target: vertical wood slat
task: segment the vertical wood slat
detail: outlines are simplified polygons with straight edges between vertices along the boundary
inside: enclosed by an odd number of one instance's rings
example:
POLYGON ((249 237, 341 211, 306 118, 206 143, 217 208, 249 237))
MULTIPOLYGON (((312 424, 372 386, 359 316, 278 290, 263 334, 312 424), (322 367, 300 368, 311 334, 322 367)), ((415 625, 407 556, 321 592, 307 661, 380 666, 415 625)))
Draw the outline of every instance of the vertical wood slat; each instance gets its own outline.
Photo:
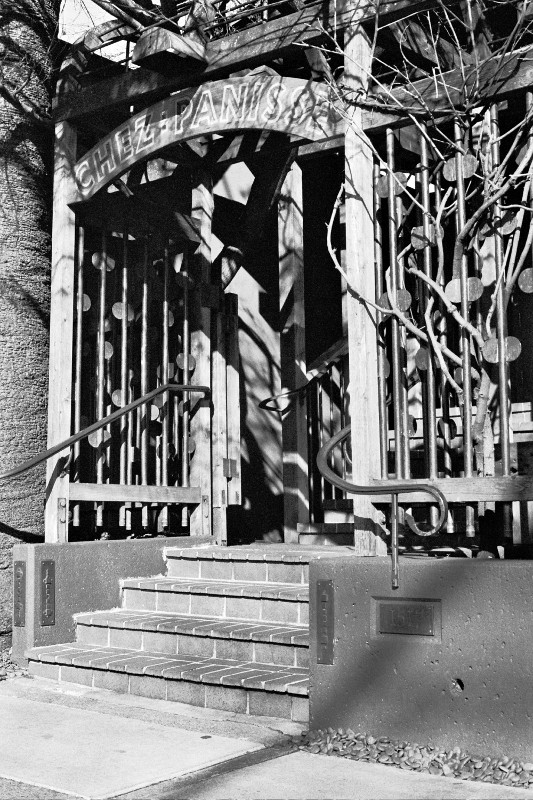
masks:
MULTIPOLYGON (((81 414, 82 394, 81 390, 83 349, 84 277, 84 229, 77 225, 76 269, 77 277, 76 300, 76 321, 75 354, 74 397, 74 409, 73 432, 77 434, 81 429, 81 414)), ((81 443, 77 442, 73 448, 73 465, 72 480, 80 481, 80 451, 81 443)), ((73 525, 78 527, 80 522, 80 506, 77 502, 72 509, 72 517, 73 525)))
MULTIPOLYGON (((379 401, 377 371, 378 358, 375 328, 375 314, 349 293, 348 300, 348 335, 350 359, 350 384, 352 439, 353 458, 351 479, 356 483, 365 484, 380 473, 379 449, 376 445, 379 440, 379 401)), ((354 106, 350 109, 345 141, 346 225, 346 258, 349 281, 367 298, 375 301, 373 206, 373 157, 368 145, 360 135, 362 116, 360 108, 354 106)), ((366 34, 359 28, 347 28, 344 35, 345 68, 344 80, 348 89, 356 91, 366 90, 371 64, 371 46, 366 34)), ((354 501, 355 534, 354 539, 356 554, 372 555, 379 551, 381 541, 377 536, 377 512, 367 496, 355 496, 354 501)))
MULTIPOLYGON (((182 379, 182 383, 188 384, 190 380, 190 363, 189 359, 190 351, 190 322, 189 285, 188 250, 184 249, 181 275, 183 279, 182 287, 183 295, 182 346, 183 362, 182 379)), ((182 401, 182 430, 181 453, 181 485, 185 487, 189 486, 189 446, 190 424, 190 396, 184 395, 182 401)))
POLYGON ((212 445, 213 492, 213 534, 218 545, 227 545, 227 497, 228 481, 224 473, 224 465, 228 456, 227 447, 227 392, 226 369, 225 325, 225 314, 221 310, 215 317, 213 328, 215 339, 214 346, 212 350, 212 398, 213 402, 212 445))
MULTIPOLYGON (((386 368, 387 364, 385 338, 383 331, 386 316, 377 312, 376 327, 378 363, 378 396, 380 443, 381 477, 385 479, 388 477, 388 414, 386 398, 387 394, 387 385, 386 368)), ((380 176, 380 168, 377 162, 374 166, 374 203, 373 207, 374 223, 375 290, 375 298, 380 298, 384 292, 383 263, 383 226, 381 216, 381 199, 377 190, 377 182, 380 176)))
POLYGON ((226 355, 227 416, 227 450, 228 458, 237 465, 228 483, 227 490, 227 505, 240 505, 242 497, 241 490, 241 424, 240 391, 239 337, 238 294, 227 293, 225 297, 226 307, 226 334, 227 338, 226 355))
MULTIPOLYGON (((162 383, 168 382, 169 376, 169 269, 169 253, 168 245, 165 249, 163 271, 162 326, 161 376, 162 383)), ((170 397, 166 391, 162 396, 161 415, 162 432, 160 453, 158 457, 161 462, 161 482, 162 486, 168 486, 169 431, 170 397)), ((159 531, 168 530, 169 512, 168 506, 162 506, 159 518, 159 531)))
MULTIPOLYGON (((463 461, 465 477, 472 477, 473 473, 472 407, 471 352, 471 335, 466 329, 462 329, 460 336, 462 365, 463 385, 463 461)), ((458 235, 466 223, 466 212, 465 199, 463 142, 462 129, 459 121, 454 119, 454 137, 456 145, 455 163, 456 167, 456 193, 457 199, 456 230, 458 235)), ((461 299, 460 310, 464 319, 469 319, 468 284, 468 263, 466 255, 462 256, 460 268, 460 276, 461 299)), ((466 536, 472 538, 475 534, 473 506, 467 505, 465 510, 466 516, 466 536)))
MULTIPOLYGON (((507 476, 511 475, 510 442, 509 372, 506 356, 507 317, 504 302, 504 278, 500 280, 501 273, 504 268, 503 245, 503 237, 498 223, 501 219, 502 213, 501 202, 497 201, 494 205, 495 230, 494 235, 495 245, 494 249, 497 286, 496 325, 498 345, 499 412, 500 430, 500 443, 502 475, 507 476)), ((500 147, 499 138, 500 134, 497 105, 493 104, 490 112, 491 122, 492 160, 494 168, 500 165, 500 147)), ((506 502, 503 507, 503 532, 505 540, 512 540, 513 536, 512 523, 512 506, 506 502)))
MULTIPOLYGON (((128 401, 128 358, 129 354, 128 339, 128 311, 129 291, 128 238, 127 228, 124 226, 123 235, 121 302, 122 309, 121 324, 120 375, 121 397, 121 404, 126 405, 128 401)), ((129 448, 128 441, 131 424, 130 415, 126 415, 120 419, 120 484, 126 484, 127 480, 129 448)), ((119 513, 119 524, 124 527, 127 523, 128 511, 126 505, 121 505, 119 513)))
MULTIPOLYGON (((195 289, 190 298, 191 308, 191 326, 190 331, 191 351, 196 363, 192 383, 211 387, 211 358, 210 354, 211 314, 209 307, 202 305, 202 286, 211 284, 211 230, 214 204, 213 200, 211 176, 199 169, 193 177, 192 206, 192 216, 200 233, 200 243, 189 265, 189 270, 195 289)), ((192 511, 190 519, 190 535, 211 535, 212 486, 211 481, 211 411, 209 398, 203 398, 196 403, 191 421, 191 435, 195 443, 195 452, 190 465, 190 483, 195 486, 200 486, 202 499, 201 505, 192 511)))
MULTIPOLYGON (((148 242, 145 240, 143 255, 143 274, 141 310, 141 386, 140 390, 142 395, 146 394, 148 390, 149 357, 148 341, 149 321, 149 300, 150 302, 148 271, 148 242)), ((141 429, 141 485, 148 485, 148 461, 149 439, 150 406, 145 404, 139 410, 139 422, 141 429)), ((149 508, 143 504, 141 515, 142 528, 148 528, 149 516, 149 508)))
MULTIPOLYGON (((281 371, 285 385, 281 391, 296 389, 306 381, 304 282, 302 173, 298 164, 293 164, 283 185, 278 215, 278 233, 280 316, 284 321, 284 327, 280 337, 281 371)), ((307 430, 305 394, 301 392, 294 400, 282 421, 284 508, 284 542, 289 543, 298 542, 297 524, 309 522, 309 505, 307 471, 308 456, 307 451, 307 430)))

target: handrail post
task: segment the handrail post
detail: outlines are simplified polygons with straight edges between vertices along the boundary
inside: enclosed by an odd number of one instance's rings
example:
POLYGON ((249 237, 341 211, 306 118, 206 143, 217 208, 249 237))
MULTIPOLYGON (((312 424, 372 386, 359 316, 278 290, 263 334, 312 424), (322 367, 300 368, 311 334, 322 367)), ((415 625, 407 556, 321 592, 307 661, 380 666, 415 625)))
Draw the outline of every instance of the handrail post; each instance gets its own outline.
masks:
POLYGON ((399 589, 399 543, 398 539, 399 529, 399 515, 398 496, 397 492, 392 494, 391 513, 391 563, 392 572, 391 581, 392 589, 399 589))

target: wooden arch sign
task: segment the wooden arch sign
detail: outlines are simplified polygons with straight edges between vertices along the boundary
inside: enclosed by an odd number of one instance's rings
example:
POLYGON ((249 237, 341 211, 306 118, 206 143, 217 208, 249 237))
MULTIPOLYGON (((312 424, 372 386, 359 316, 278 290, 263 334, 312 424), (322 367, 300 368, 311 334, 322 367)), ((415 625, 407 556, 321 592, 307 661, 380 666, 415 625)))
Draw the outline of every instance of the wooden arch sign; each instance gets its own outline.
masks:
POLYGON ((74 171, 80 199, 86 200, 130 168, 136 162, 147 158, 173 143, 208 134, 257 129, 281 132, 298 138, 316 141, 337 135, 343 131, 342 119, 335 107, 335 98, 329 87, 313 82, 258 73, 254 75, 207 83, 199 87, 179 92, 143 110, 118 127, 104 138, 75 164, 74 171))

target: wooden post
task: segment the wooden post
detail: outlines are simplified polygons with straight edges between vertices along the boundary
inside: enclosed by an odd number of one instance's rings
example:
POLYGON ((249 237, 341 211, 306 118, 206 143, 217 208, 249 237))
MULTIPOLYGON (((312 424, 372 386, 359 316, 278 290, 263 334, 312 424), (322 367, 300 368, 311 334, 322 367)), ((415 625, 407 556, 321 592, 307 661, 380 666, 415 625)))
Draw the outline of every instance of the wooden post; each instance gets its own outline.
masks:
MULTIPOLYGON (((375 313, 348 292, 347 303, 350 383, 349 389, 352 432, 352 480, 360 485, 380 476, 380 462, 377 367, 378 360, 375 313)), ((375 300, 373 209, 373 159, 371 150, 362 133, 362 110, 352 106, 348 111, 348 121, 345 139, 346 233, 346 264, 349 281, 364 298, 375 300)), ((360 27, 345 29, 344 81, 350 94, 366 90, 371 68, 372 55, 369 40, 360 27)), ((377 512, 367 496, 354 496, 355 546, 357 555, 373 555, 384 552, 384 546, 377 534, 377 512)))
MULTIPOLYGON (((298 165, 294 163, 283 185, 279 207, 278 229, 280 316, 284 322, 280 340, 282 391, 299 388, 306 380, 304 285, 302 172, 298 165)), ((309 522, 307 431, 307 419, 305 394, 292 399, 289 411, 283 416, 282 425, 283 458, 284 518, 284 539, 286 543, 298 542, 297 524, 309 522)))
MULTIPOLYGON (((74 266, 76 242, 75 215, 67 204, 76 198, 76 189, 72 168, 76 161, 77 132, 75 128, 66 122, 56 124, 53 205, 50 335, 49 391, 48 398, 48 448, 69 437, 71 433, 71 411, 74 295, 74 266)), ((45 541, 50 542, 65 542, 68 537, 69 478, 67 460, 70 453, 68 449, 47 461, 47 479, 45 521, 45 541)))
MULTIPOLYGON (((210 286, 211 274, 211 229, 213 210, 212 178, 205 172, 198 170, 193 179, 192 204, 192 215, 200 234, 200 243, 191 261, 189 271, 194 288, 191 298, 191 326, 190 330, 191 352, 197 364, 190 382, 211 387, 211 310, 205 303, 205 287, 210 286)), ((196 445, 190 468, 190 485, 201 487, 201 504, 191 512, 190 531, 192 535, 212 535, 212 470, 211 447, 211 415, 212 401, 209 396, 195 403, 193 397, 191 403, 191 437, 196 445)))
POLYGON ((241 418, 240 395, 240 366, 239 343, 239 298, 237 294, 227 293, 225 297, 226 305, 226 325, 227 347, 226 354, 227 408, 227 453, 230 464, 231 476, 228 482, 227 493, 227 499, 228 505, 240 505, 242 501, 241 486, 241 418))
POLYGON ((225 332, 225 315, 223 307, 216 313, 212 332, 216 336, 212 353, 212 388, 213 398, 212 452, 213 486, 213 534, 218 545, 227 545, 227 527, 228 481, 226 476, 227 456, 227 386, 225 332))

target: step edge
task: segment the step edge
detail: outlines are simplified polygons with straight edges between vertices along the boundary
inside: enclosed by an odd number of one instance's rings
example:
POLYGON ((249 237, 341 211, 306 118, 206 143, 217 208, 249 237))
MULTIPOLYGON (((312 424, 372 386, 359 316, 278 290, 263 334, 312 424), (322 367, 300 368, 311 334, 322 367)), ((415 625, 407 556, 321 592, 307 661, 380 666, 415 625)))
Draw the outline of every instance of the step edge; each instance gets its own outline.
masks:
MULTIPOLYGON (((292 684, 285 684, 283 688, 273 686, 265 687, 222 682, 215 680, 208 680, 209 676, 198 676, 202 679, 195 680, 196 676, 178 677, 150 672, 147 667, 128 670, 126 668, 114 669, 107 664, 83 664, 75 663, 75 657, 71 659, 58 655, 48 658, 39 657, 39 651, 49 650, 51 646, 37 648, 31 648, 26 651, 25 656, 29 662, 40 664, 51 664, 59 667, 66 666, 101 672, 110 672, 155 678, 165 681, 175 681, 220 686, 231 689, 243 689, 275 694, 288 694, 292 696, 309 697, 309 669, 304 667, 298 668, 300 672, 308 672, 307 677, 296 681, 292 684), (300 691, 304 688, 308 691, 300 691)), ((268 668, 275 667, 279 669, 282 679, 284 671, 290 677, 290 668, 277 664, 262 662, 242 662, 236 661, 234 666, 246 666, 250 665, 250 669, 260 671, 261 667, 268 668)), ((123 648, 117 648, 123 657, 134 656, 139 656, 140 651, 123 648)), ((142 655, 167 661, 172 659, 162 653, 143 652, 142 655)), ((104 648, 96 646, 89 646, 86 650, 94 650, 96 654, 104 648)), ((67 643, 78 651, 84 649, 77 646, 77 642, 67 643)), ((115 648, 105 648, 107 653, 115 648)), ((215 662, 218 659, 208 659, 215 662)))

